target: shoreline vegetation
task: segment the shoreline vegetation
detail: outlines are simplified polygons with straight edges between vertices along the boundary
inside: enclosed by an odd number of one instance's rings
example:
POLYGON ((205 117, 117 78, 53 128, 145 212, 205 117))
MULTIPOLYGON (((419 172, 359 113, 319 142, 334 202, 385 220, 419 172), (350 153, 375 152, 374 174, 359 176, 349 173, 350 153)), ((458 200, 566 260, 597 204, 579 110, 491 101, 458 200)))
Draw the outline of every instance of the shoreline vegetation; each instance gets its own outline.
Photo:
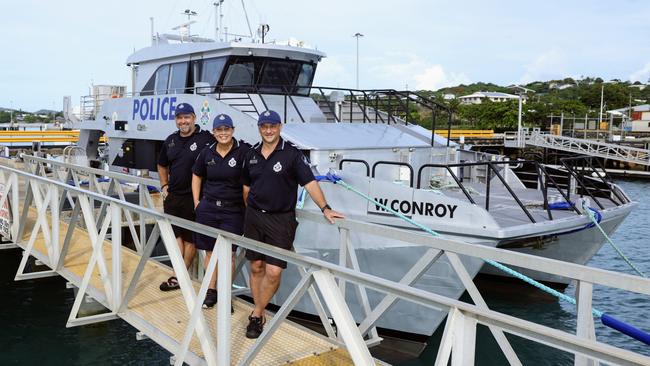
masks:
MULTIPOLYGON (((609 110, 650 103, 650 85, 641 83, 617 80, 605 81, 600 78, 585 77, 580 79, 567 78, 560 80, 539 81, 520 85, 532 91, 525 94, 527 99, 522 108, 522 124, 527 127, 548 128, 551 114, 557 119, 563 113, 566 118, 583 118, 587 115, 597 120, 603 91, 603 121, 609 121, 609 116, 604 113, 609 110)), ((517 127, 518 111, 518 99, 501 102, 493 102, 484 98, 481 104, 461 104, 459 97, 481 91, 486 92, 499 92, 515 94, 515 89, 490 83, 478 83, 445 88, 435 91, 417 91, 419 95, 426 96, 446 105, 453 111, 453 128, 476 129, 490 129, 501 132, 517 127), (446 99, 445 95, 453 94, 454 99, 446 99)), ((431 111, 414 107, 409 109, 409 120, 419 124, 427 128, 431 128, 431 111)), ((436 125, 442 128, 447 126, 447 115, 441 115, 436 117, 436 125)))

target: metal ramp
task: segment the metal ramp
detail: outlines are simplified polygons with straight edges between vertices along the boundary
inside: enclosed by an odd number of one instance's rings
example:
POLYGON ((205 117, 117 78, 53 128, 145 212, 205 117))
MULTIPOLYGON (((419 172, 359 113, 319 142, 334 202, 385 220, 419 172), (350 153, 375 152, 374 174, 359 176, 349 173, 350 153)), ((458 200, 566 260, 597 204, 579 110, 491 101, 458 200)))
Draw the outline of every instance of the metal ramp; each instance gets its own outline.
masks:
POLYGON ((559 150, 578 154, 591 156, 631 163, 650 166, 650 150, 589 140, 548 134, 535 131, 525 136, 525 143, 528 145, 559 150))
MULTIPOLYGON (((26 156, 29 168, 22 170, 0 165, 0 207, 9 211, 14 219, 1 233, 24 251, 15 280, 62 276, 79 288, 68 322, 68 327, 121 318, 172 353, 175 365, 283 364, 362 365, 383 364, 370 356, 369 347, 382 340, 373 335, 374 325, 396 301, 407 301, 449 314, 435 365, 473 365, 475 357, 476 325, 487 325, 510 365, 522 365, 504 334, 512 334, 575 354, 575 366, 599 362, 626 365, 649 365, 650 358, 596 341, 591 307, 593 283, 650 295, 650 280, 488 247, 473 245, 408 231, 351 220, 338 220, 336 225, 340 233, 341 256, 338 264, 283 250, 226 232, 160 213, 146 189, 152 180, 26 156), (578 299, 576 335, 489 310, 462 262, 461 257, 484 258, 577 280, 578 299), (260 339, 250 341, 241 335, 251 305, 234 298, 235 314, 230 317, 231 283, 231 248, 233 244, 279 258, 300 269, 302 276, 278 311, 270 316, 260 339), (363 273, 359 268, 350 232, 369 232, 387 238, 398 238, 427 248, 426 253, 396 282, 363 273), (184 265, 171 228, 172 223, 217 239, 216 249, 201 281, 192 280, 184 265), (451 275, 455 274, 463 282, 475 305, 412 287, 432 263, 442 258, 448 261, 451 275), (320 335, 287 321, 286 316, 305 294, 312 299, 327 335, 320 335), (356 287, 362 299, 368 288, 386 295, 379 303, 363 302, 366 318, 354 320, 343 295, 345 284, 356 287), (181 287, 180 291, 165 293, 158 291, 157 285, 169 276, 172 269, 149 259, 157 239, 162 239, 181 287), (201 310, 209 279, 217 266, 220 274, 218 280, 219 302, 214 311, 201 310), (84 296, 92 296, 109 310, 105 314, 77 317, 84 296), (140 187, 138 204, 126 202, 121 185, 126 183, 140 187), (133 237, 136 250, 129 250, 122 245, 122 230, 125 220, 133 237), (32 256, 51 269, 41 272, 28 272, 26 264, 32 256), (151 233, 132 226, 137 221, 155 223, 151 233), (333 318, 337 326, 336 333, 329 324, 328 315, 333 318), (68 203, 71 210, 62 210, 68 203)), ((327 224, 321 215, 300 210, 298 219, 327 224)))
MULTIPOLYGON (((167 344, 173 348, 178 348, 181 344, 190 319, 181 291, 165 293, 158 290, 157 285, 173 274, 171 269, 151 259, 145 264, 127 308, 119 312, 119 316, 160 344, 167 344)), ((346 362, 342 364, 352 364, 350 357, 339 345, 318 334, 289 321, 285 321, 251 364, 256 365, 278 365, 300 361, 307 362, 319 361, 329 365, 328 359, 337 358, 346 362)), ((76 227, 73 232, 65 258, 57 272, 78 289, 87 284, 86 293, 109 309, 111 307, 105 292, 100 271, 93 271, 88 283, 84 283, 86 271, 93 256, 93 252, 91 235, 85 230, 76 227)), ((240 360, 255 341, 244 337, 243 332, 248 322, 247 317, 252 310, 252 305, 234 297, 233 305, 236 311, 232 316, 231 355, 234 360, 240 360)), ((122 246, 121 250, 121 274, 124 279, 132 278, 138 267, 140 255, 122 246)), ((30 254, 46 264, 48 260, 48 250, 41 232, 35 239, 30 254)), ((117 315, 110 313, 85 317, 71 317, 67 326, 77 326, 104 320, 116 319, 117 315)), ((193 364, 206 357, 201 348, 201 343, 195 334, 190 342, 186 361, 193 364)), ((31 208, 25 223, 25 233, 22 243, 28 243, 38 216, 36 210, 31 208)), ((106 268, 113 268, 111 240, 103 240, 102 247, 106 268)), ((204 311, 207 325, 210 329, 216 329, 218 311, 204 311)), ((63 242, 70 226, 61 222, 59 241, 63 242)), ((124 281, 121 293, 127 293, 129 282, 124 281)), ((194 291, 199 291, 200 283, 193 280, 194 291)), ((29 249, 26 244, 18 245, 25 250, 29 249)), ((272 314, 267 314, 267 321, 272 321, 272 314)), ((75 303, 74 313, 79 310, 75 303)))

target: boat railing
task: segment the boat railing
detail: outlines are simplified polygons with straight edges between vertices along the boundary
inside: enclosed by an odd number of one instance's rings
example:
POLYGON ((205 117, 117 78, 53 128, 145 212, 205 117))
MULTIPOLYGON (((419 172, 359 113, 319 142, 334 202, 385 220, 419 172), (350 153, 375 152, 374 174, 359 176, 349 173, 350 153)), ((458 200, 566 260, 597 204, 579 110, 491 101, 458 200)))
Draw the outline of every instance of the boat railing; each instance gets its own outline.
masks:
POLYGON ((366 169, 366 176, 370 176, 371 171, 368 162, 362 159, 341 159, 339 163, 339 170, 343 170, 344 163, 359 163, 364 165, 366 169))
POLYGON ((413 188, 414 180, 414 170, 412 166, 408 163, 404 162, 392 161, 376 161, 372 166, 371 173, 371 177, 374 178, 376 173, 376 168, 381 165, 386 165, 399 166, 400 168, 404 167, 408 169, 409 173, 409 187, 413 188))
POLYGON ((150 183, 158 185, 156 181, 113 172, 107 172, 31 156, 24 156, 28 171, 0 165, 0 181, 3 185, 0 207, 7 201, 13 218, 7 235, 24 251, 16 278, 20 280, 62 275, 79 288, 68 322, 69 327, 121 318, 135 326, 144 334, 174 353, 176 365, 206 363, 210 365, 249 364, 266 344, 302 297, 308 293, 330 341, 345 348, 356 365, 375 365, 368 348, 382 340, 371 333, 378 322, 396 301, 407 301, 448 314, 436 364, 446 364, 451 357, 452 364, 473 364, 475 358, 477 324, 487 325, 510 365, 522 364, 504 333, 515 335, 575 354, 576 366, 593 361, 614 364, 648 365, 650 360, 647 356, 597 341, 592 310, 594 284, 650 295, 650 279, 598 269, 481 245, 476 245, 411 231, 349 219, 337 220, 333 227, 319 214, 299 209, 297 218, 336 228, 339 235, 331 239, 340 245, 339 263, 332 263, 162 213, 157 210, 146 187, 150 183), (216 329, 209 326, 201 305, 213 273, 218 268, 218 314, 229 314, 231 294, 231 245, 278 258, 297 268, 302 278, 265 328, 264 333, 237 359, 232 359, 232 321, 230 316, 216 317, 216 329), (488 260, 576 280, 577 317, 575 334, 545 326, 490 310, 460 257, 488 260), (188 313, 188 320, 180 338, 166 337, 158 326, 133 309, 133 300, 143 291, 143 271, 159 238, 164 244, 179 282, 183 301, 188 313), (424 247, 426 251, 397 282, 371 275, 356 258, 353 233, 363 233, 424 247), (197 292, 177 246, 172 224, 216 239, 216 249, 207 266, 197 292), (473 304, 415 287, 430 266, 443 256, 469 294, 473 304), (132 236, 138 236, 129 219, 132 214, 155 223, 149 233, 141 225, 136 267, 133 272, 123 272, 122 231, 122 215, 127 217, 132 236), (82 276, 66 269, 66 257, 71 249, 71 239, 79 226, 88 232, 90 261, 82 276), (77 318, 79 306, 88 294, 110 310, 107 314, 77 318), (358 287, 357 297, 364 315, 359 321, 353 318, 346 297, 345 285, 358 287), (120 187, 128 182, 139 187, 138 203, 125 201, 120 187), (52 270, 29 272, 26 264, 31 255, 52 270), (63 205, 67 200, 72 208, 67 226, 61 226, 63 205), (188 348, 195 334, 204 360, 188 348), (383 294, 379 303, 368 301, 368 289, 383 294), (106 177, 104 184, 117 190, 118 197, 114 198, 97 181, 106 177), (81 186, 81 175, 95 184, 81 186), (335 320, 337 332, 330 326, 329 315, 335 320), (94 210, 93 200, 101 204, 101 210, 94 210), (40 250, 34 245, 38 238, 40 250), (106 239, 109 228, 112 236, 106 239))
POLYGON ((171 94, 209 94, 245 112, 259 114, 262 107, 264 111, 269 108, 265 96, 281 95, 285 102, 281 113, 285 122, 289 113, 295 113, 301 122, 306 122, 305 116, 296 102, 296 97, 311 97, 315 102, 324 104, 330 118, 335 122, 401 124, 413 123, 412 113, 417 107, 431 112, 431 130, 436 131, 436 121, 440 115, 448 115, 448 137, 450 137, 451 126, 453 115, 447 106, 433 99, 413 91, 390 89, 358 89, 307 85, 303 86, 273 85, 230 85, 208 86, 200 85, 193 87, 156 90, 147 90, 133 93, 111 94, 94 94, 81 97, 80 119, 94 119, 106 100, 127 97, 134 97, 171 94), (261 105, 257 105, 254 99, 260 100, 261 105))
POLYGON ((560 158, 560 161, 571 177, 579 183, 581 189, 579 194, 588 196, 601 208, 605 208, 598 198, 606 198, 618 205, 630 202, 630 200, 613 182, 602 163, 600 158, 592 156, 580 155, 580 156, 560 158))
MULTIPOLYGON (((599 182, 594 178, 584 176, 585 170, 576 170, 574 162, 583 162, 583 166, 590 161, 579 158, 573 158, 566 161, 567 172, 562 175, 557 171, 550 172, 546 166, 536 161, 528 160, 502 161, 467 162, 452 164, 425 164, 419 167, 417 175, 417 189, 421 188, 423 170, 427 168, 445 169, 447 175, 451 177, 468 201, 474 204, 478 204, 464 183, 467 179, 466 168, 473 169, 482 168, 485 172, 484 182, 485 188, 485 210, 490 211, 490 199, 493 183, 493 176, 499 181, 533 224, 535 220, 526 206, 518 196, 516 192, 497 168, 503 167, 503 171, 510 170, 516 171, 520 170, 525 171, 534 177, 534 181, 530 179, 521 181, 529 188, 536 188, 542 192, 543 208, 547 212, 548 220, 553 220, 553 216, 549 201, 549 188, 560 194, 564 202, 571 202, 571 193, 578 194, 582 197, 589 196, 597 204, 600 209, 606 208, 596 197, 608 198, 614 205, 619 206, 630 201, 619 188, 605 180, 604 176, 599 182), (457 173, 453 172, 456 167, 457 173)), ((583 214, 575 204, 571 204, 570 209, 579 215, 583 214)), ((473 177, 469 174, 470 181, 476 181, 473 177)))

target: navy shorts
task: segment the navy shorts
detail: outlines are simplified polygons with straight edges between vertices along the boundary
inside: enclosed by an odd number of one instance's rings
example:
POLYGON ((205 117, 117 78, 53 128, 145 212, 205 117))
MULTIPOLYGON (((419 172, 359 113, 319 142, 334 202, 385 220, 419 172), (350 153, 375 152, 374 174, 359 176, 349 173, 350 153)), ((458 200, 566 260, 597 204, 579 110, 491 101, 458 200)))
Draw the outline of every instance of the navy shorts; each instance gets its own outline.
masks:
MULTIPOLYGON (((265 213, 247 206, 244 228, 244 236, 248 238, 263 242, 287 250, 292 250, 296 231, 298 224, 296 220, 294 211, 283 213, 265 213)), ((263 260, 267 263, 283 268, 287 268, 287 262, 282 260, 247 249, 246 254, 246 258, 251 261, 258 260, 263 260)))
MULTIPOLYGON (((177 194, 170 192, 163 202, 164 213, 182 218, 187 220, 194 221, 195 217, 192 194, 177 194)), ((194 233, 190 230, 178 226, 172 225, 173 231, 176 238, 181 237, 185 242, 194 243, 194 233)))
MULTIPOLYGON (((230 232, 237 235, 243 235, 244 213, 244 206, 226 207, 219 207, 216 203, 201 199, 196 208, 196 222, 202 224, 218 229, 230 232)), ((195 243, 197 248, 208 251, 213 251, 216 238, 198 233, 195 233, 195 243)), ((232 250, 237 251, 237 245, 232 245, 232 250)))

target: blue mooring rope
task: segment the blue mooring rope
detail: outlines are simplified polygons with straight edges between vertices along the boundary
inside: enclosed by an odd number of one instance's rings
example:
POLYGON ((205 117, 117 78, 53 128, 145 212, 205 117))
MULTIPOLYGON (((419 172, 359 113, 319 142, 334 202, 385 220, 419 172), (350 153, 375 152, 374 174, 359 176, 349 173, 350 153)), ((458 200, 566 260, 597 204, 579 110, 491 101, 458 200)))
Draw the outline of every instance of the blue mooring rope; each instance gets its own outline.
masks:
MULTIPOLYGON (((317 181, 326 181, 341 186, 400 218, 436 237, 440 237, 440 234, 429 228, 384 205, 343 181, 341 177, 330 172, 325 175, 316 176, 317 181)), ((650 346, 650 334, 617 319, 592 307, 591 311, 593 315, 599 318, 603 324, 644 343, 650 346)), ((482 259, 487 263, 541 290, 573 305, 577 305, 576 299, 551 288, 525 275, 495 261, 487 259, 482 259)), ((585 210, 589 213, 592 218, 590 210, 585 210)), ((593 225, 600 227, 597 222, 593 225)))
POLYGON ((583 209, 588 215, 592 222, 591 225, 596 226, 605 238, 610 245, 614 248, 619 255, 634 271, 642 277, 647 278, 647 276, 632 263, 632 262, 622 251, 611 239, 600 225, 600 213, 590 207, 587 209, 585 209, 585 203, 583 200, 583 209), (596 212, 597 216, 594 216, 594 211, 596 212))

